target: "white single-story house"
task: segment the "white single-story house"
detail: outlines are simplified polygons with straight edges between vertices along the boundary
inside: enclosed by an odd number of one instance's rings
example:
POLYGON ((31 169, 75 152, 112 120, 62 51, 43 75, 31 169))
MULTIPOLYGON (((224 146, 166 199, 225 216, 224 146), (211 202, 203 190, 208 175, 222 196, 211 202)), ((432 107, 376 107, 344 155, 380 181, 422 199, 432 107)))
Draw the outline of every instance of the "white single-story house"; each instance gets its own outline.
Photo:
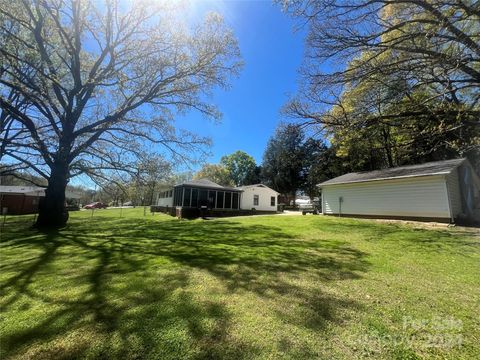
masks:
POLYGON ((241 209, 248 210, 254 209, 258 211, 277 211, 277 202, 279 193, 274 190, 263 184, 257 184, 253 185, 250 185, 238 187, 236 188, 243 191, 241 195, 240 206, 241 209))
POLYGON ((156 205, 159 211, 167 212, 182 217, 184 216, 193 217, 202 213, 196 210, 208 211, 211 216, 227 216, 242 215, 252 211, 259 212, 277 212, 277 205, 278 193, 264 185, 260 184, 238 187, 235 188, 222 186, 207 179, 199 179, 181 183, 175 186, 169 185, 165 185, 161 190, 158 196, 156 205))
POLYGON ((241 190, 235 188, 222 186, 207 179, 200 179, 183 182, 174 186, 170 185, 164 186, 164 190, 159 193, 157 200, 157 206, 168 207, 200 208, 204 207, 210 209, 223 209, 234 210, 239 209, 240 203, 240 196, 241 190))
POLYGON ((467 159, 454 159, 366 172, 349 173, 324 182, 318 185, 321 189, 322 195, 322 213, 326 215, 379 218, 390 218, 446 222, 452 223, 460 218, 476 221, 480 221, 480 179, 467 159))

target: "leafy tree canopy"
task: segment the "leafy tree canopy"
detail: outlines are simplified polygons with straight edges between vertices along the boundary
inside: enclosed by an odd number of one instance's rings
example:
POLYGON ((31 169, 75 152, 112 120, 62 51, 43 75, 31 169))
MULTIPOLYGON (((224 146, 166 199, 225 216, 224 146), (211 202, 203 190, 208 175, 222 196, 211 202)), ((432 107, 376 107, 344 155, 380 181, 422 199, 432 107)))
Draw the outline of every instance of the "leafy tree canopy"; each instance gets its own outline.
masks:
POLYGON ((220 185, 225 186, 233 186, 235 185, 230 173, 227 168, 222 165, 214 164, 206 164, 194 175, 193 179, 207 179, 212 181, 220 185))
POLYGON ((285 9, 293 15, 307 20, 309 31, 305 61, 301 70, 302 84, 300 91, 285 107, 285 113, 327 136, 338 150, 337 154, 354 170, 364 170, 464 156, 478 161, 480 140, 480 13, 477 1, 462 1, 428 0, 368 1, 315 0, 284 2, 285 9))
POLYGON ((257 177, 256 172, 256 165, 255 161, 253 157, 244 152, 239 150, 229 155, 223 156, 221 159, 220 164, 224 166, 228 170, 233 181, 236 186, 247 185, 251 184, 257 177))

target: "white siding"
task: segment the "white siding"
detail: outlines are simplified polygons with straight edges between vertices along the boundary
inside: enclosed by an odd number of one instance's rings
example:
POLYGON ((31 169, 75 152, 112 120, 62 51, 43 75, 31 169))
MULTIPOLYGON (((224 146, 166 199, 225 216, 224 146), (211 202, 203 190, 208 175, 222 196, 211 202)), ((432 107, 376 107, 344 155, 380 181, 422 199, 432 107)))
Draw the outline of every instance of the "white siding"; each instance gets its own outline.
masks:
POLYGON ((244 210, 250 210, 254 208, 259 211, 277 211, 278 193, 271 189, 266 187, 254 186, 256 187, 251 187, 242 187, 243 193, 242 191, 241 197, 240 208, 244 210), (259 195, 259 205, 254 205, 254 195, 259 195), (271 204, 271 197, 275 197, 275 204, 273 207, 271 204))
POLYGON ((445 179, 442 175, 390 180, 382 180, 358 183, 331 185, 322 186, 322 204, 323 212, 327 214, 339 214, 339 197, 344 197, 341 206, 341 213, 346 214, 394 216, 431 217, 450 218, 449 205, 446 190, 445 179))
POLYGON ((169 206, 169 207, 173 206, 173 196, 171 197, 167 197, 163 198, 159 197, 157 201, 157 206, 169 206))
POLYGON ((447 175, 446 179, 449 198, 452 209, 452 214, 455 218, 463 212, 462 206, 461 193, 458 172, 455 168, 451 173, 447 175))

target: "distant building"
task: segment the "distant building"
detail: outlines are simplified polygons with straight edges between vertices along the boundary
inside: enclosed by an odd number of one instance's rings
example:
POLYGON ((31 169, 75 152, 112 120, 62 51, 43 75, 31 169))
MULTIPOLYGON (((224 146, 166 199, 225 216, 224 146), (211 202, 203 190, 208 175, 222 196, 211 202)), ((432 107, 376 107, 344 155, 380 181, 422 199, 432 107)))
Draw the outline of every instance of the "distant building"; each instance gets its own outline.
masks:
POLYGON ((450 160, 433 162, 417 165, 399 167, 369 172, 349 173, 324 182, 318 185, 322 192, 322 213, 328 215, 332 215, 377 218, 391 218, 446 222, 454 222, 460 219, 475 221, 480 221, 480 180, 467 159, 454 159, 450 160))
POLYGON ((39 187, 27 186, 0 186, 0 207, 2 214, 15 215, 38 213, 39 199, 44 196, 44 189, 39 187))
MULTIPOLYGON (((32 186, 0 186, 0 210, 2 214, 14 215, 31 214, 38 212, 39 203, 45 195, 45 188, 32 186)), ((66 194, 66 199, 79 199, 81 196, 67 189, 66 194)))

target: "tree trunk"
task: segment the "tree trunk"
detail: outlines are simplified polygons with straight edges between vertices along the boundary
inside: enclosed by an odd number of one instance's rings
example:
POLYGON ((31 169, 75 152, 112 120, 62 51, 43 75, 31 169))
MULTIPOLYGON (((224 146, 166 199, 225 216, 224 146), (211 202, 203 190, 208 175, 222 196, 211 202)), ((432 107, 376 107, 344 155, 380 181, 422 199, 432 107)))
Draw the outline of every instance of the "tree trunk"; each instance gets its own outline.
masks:
POLYGON ((39 215, 36 224, 37 227, 42 228, 59 228, 65 226, 69 217, 68 212, 65 207, 65 192, 68 179, 68 166, 65 164, 54 164, 51 170, 51 174, 48 182, 48 186, 45 192, 45 196, 42 200, 39 207, 39 215))
POLYGON ((391 168, 394 166, 392 153, 390 141, 390 137, 389 130, 383 128, 382 131, 384 143, 384 148, 386 152, 387 158, 388 167, 391 168))

